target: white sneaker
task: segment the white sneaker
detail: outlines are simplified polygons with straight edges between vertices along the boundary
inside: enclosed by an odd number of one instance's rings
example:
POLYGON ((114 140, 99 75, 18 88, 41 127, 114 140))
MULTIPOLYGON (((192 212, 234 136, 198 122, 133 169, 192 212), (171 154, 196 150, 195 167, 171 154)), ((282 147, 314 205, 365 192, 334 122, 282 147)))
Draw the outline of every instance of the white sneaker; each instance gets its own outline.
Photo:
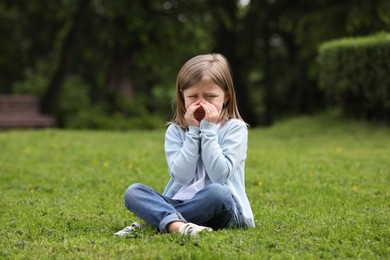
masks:
POLYGON ((119 231, 114 234, 116 236, 124 237, 126 236, 130 236, 134 235, 137 230, 142 230, 140 229, 144 228, 145 224, 142 224, 138 222, 135 222, 130 225, 132 226, 128 226, 123 229, 119 231))
POLYGON ((213 230, 212 228, 201 226, 191 223, 186 223, 180 228, 179 232, 180 234, 194 236, 198 234, 198 233, 207 232, 212 232, 213 230))

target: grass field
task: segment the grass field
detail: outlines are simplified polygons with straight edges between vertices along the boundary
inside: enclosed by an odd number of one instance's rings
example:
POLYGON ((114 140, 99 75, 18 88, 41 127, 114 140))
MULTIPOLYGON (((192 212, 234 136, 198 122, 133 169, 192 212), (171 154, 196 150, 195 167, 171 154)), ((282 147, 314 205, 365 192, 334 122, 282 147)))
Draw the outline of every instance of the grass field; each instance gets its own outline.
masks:
POLYGON ((248 157, 246 167, 246 188, 255 216, 256 228, 245 230, 225 230, 194 237, 186 237, 175 234, 159 234, 150 228, 139 232, 135 238, 120 238, 112 236, 116 231, 138 219, 123 207, 123 194, 128 185, 135 182, 141 182, 162 191, 168 179, 168 175, 163 148, 164 129, 151 131, 114 132, 46 130, 40 131, 0 131, 0 259, 40 259, 44 258, 67 259, 81 258, 92 259, 314 259, 322 258, 390 259, 390 128, 357 122, 343 121, 327 115, 286 120, 268 129, 251 129, 249 135, 248 157))

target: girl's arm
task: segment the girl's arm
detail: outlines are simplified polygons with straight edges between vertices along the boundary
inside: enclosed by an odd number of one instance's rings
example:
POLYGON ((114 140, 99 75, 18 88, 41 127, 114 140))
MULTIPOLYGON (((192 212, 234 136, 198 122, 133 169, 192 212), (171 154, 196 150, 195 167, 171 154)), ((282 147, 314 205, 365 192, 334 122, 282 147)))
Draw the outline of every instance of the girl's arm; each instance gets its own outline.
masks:
POLYGON ((172 178, 177 182, 183 185, 187 185, 192 181, 195 176, 196 169, 198 160, 200 156, 200 145, 199 128, 197 127, 190 126, 188 131, 183 136, 183 131, 178 125, 172 124, 168 127, 165 138, 165 149, 166 157, 168 165, 169 172, 172 178))
POLYGON ((225 183, 235 171, 236 172, 237 167, 246 159, 248 132, 247 127, 244 122, 237 120, 232 120, 228 125, 224 126, 228 128, 223 134, 224 135, 218 137, 216 131, 217 124, 202 121, 200 126, 201 130, 201 156, 206 170, 210 179, 213 183, 225 183))

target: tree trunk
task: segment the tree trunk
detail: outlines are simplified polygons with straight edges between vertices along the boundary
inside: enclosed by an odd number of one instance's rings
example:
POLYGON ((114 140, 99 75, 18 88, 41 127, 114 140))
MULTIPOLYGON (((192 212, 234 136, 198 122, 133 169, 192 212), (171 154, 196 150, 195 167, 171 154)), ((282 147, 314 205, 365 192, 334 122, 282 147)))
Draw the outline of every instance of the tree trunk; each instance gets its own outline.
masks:
POLYGON ((73 20, 73 24, 62 46, 61 58, 60 63, 56 71, 45 92, 41 102, 41 112, 51 114, 55 112, 56 108, 60 95, 61 90, 67 74, 73 61, 78 44, 80 40, 82 30, 86 23, 88 14, 91 4, 91 0, 80 0, 79 3, 78 9, 74 16, 73 20))
POLYGON ((132 65, 131 51, 127 51, 120 46, 117 45, 113 51, 108 77, 106 98, 114 95, 118 95, 126 100, 132 100, 135 94, 134 89, 133 81, 129 75, 130 70, 132 65))

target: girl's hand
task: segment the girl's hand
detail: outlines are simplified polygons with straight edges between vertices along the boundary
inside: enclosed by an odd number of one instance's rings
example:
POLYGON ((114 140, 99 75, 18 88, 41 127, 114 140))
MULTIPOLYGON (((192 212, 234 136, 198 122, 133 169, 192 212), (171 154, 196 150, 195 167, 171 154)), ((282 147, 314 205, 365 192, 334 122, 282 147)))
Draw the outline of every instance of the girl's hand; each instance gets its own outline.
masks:
POLYGON ((204 109, 201 105, 201 103, 202 102, 199 101, 195 102, 189 106, 184 116, 184 118, 188 126, 194 126, 199 127, 200 125, 200 121, 205 117, 205 113, 204 109))
POLYGON ((204 120, 211 123, 218 123, 218 122, 220 118, 220 113, 214 105, 206 101, 201 101, 200 105, 202 106, 205 112, 205 115, 203 119, 204 120))

